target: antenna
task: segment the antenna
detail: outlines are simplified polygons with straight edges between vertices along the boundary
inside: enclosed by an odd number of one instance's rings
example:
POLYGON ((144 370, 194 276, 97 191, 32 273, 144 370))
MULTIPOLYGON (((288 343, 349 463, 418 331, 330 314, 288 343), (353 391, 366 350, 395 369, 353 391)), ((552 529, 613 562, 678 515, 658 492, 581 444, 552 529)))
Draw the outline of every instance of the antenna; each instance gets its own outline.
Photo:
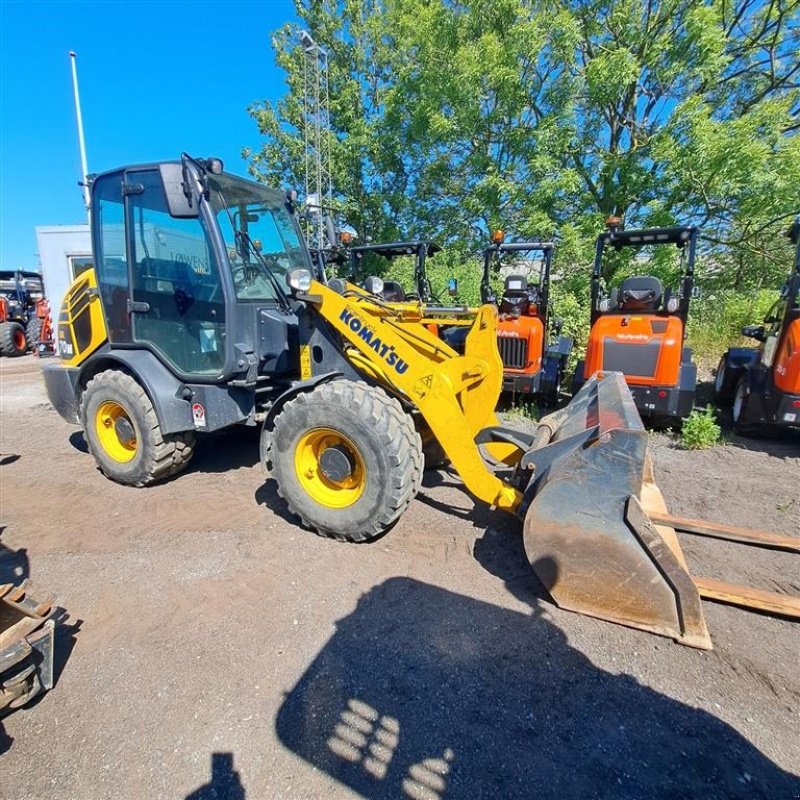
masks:
POLYGON ((332 225, 327 224, 326 216, 330 213, 332 202, 329 91, 327 52, 317 44, 306 29, 299 32, 299 38, 304 54, 303 115, 305 190, 305 201, 308 212, 309 223, 308 238, 313 248, 321 252, 336 245, 331 236, 332 225))
POLYGON ((84 202, 87 214, 87 219, 91 224, 90 203, 90 193, 87 179, 88 171, 86 151, 78 83, 76 63, 76 53, 70 50, 69 54, 71 65, 78 136, 80 152, 82 176, 82 183, 84 202))

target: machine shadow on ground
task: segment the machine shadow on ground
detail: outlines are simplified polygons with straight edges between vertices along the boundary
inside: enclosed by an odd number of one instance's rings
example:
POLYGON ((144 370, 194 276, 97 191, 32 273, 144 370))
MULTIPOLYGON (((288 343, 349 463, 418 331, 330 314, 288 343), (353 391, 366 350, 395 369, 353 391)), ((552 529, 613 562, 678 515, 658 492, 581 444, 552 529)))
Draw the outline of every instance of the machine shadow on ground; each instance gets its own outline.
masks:
MULTIPOLYGON (((198 437, 195 454, 184 474, 197 472, 206 473, 223 473, 242 468, 250 468, 259 464, 259 442, 260 428, 248 428, 243 426, 232 428, 198 437)), ((70 445, 80 453, 89 454, 89 449, 82 431, 74 431, 69 438, 70 445)))
POLYGON ((2 541, 3 533, 7 526, 0 526, 0 585, 9 583, 14 584, 19 584, 30 578, 30 566, 27 548, 23 548, 13 549, 6 546, 2 541))
POLYGON ((407 578, 392 578, 363 595, 355 611, 337 623, 336 631, 285 699, 275 720, 278 738, 290 751, 366 798, 566 798, 570 797, 649 798, 786 798, 800 793, 800 780, 779 768, 728 725, 704 711, 685 705, 644 686, 631 676, 603 672, 567 642, 565 635, 535 609, 532 615, 507 610, 407 578))
POLYGON ((239 773, 234 769, 233 760, 233 754, 229 752, 213 752, 211 756, 211 777, 209 781, 186 796, 185 800, 245 800, 246 794, 239 773))

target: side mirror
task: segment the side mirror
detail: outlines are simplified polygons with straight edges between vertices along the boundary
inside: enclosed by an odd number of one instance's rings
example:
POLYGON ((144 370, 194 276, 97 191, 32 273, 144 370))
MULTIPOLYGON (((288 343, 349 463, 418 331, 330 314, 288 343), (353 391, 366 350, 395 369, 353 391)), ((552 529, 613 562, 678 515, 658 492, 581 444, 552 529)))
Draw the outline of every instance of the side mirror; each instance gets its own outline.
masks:
POLYGON ((448 281, 448 287, 447 289, 448 293, 451 297, 455 297, 458 292, 458 280, 455 278, 450 278, 448 281))
POLYGON ((764 325, 746 325, 741 330, 743 336, 754 339, 763 343, 766 339, 766 331, 764 325))
POLYGON ((195 201, 191 203, 184 192, 183 173, 181 164, 166 163, 159 165, 159 170, 170 216, 177 219, 184 219, 197 218, 199 214, 198 205, 195 201))

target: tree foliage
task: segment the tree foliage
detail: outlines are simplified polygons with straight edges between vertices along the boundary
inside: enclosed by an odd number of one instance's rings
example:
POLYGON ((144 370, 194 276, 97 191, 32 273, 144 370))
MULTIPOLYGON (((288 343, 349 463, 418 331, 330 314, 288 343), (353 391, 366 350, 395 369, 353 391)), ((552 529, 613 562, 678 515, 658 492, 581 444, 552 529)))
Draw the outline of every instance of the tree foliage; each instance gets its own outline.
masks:
MULTIPOLYGON (((518 236, 559 236, 558 267, 562 276, 585 276, 594 238, 607 214, 623 215, 628 226, 685 222, 701 225, 705 234, 707 279, 740 287, 773 283, 785 272, 789 254, 778 235, 800 208, 800 2, 794 0, 305 0, 295 0, 299 20, 329 53, 334 190, 344 213, 363 238, 382 239, 416 235, 435 237, 460 249, 473 247, 498 225, 518 236)), ((250 110, 264 139, 259 149, 246 150, 253 174, 264 180, 302 185, 302 58, 295 27, 286 25, 272 35, 277 62, 286 72, 288 91, 278 103, 256 102, 250 110)))

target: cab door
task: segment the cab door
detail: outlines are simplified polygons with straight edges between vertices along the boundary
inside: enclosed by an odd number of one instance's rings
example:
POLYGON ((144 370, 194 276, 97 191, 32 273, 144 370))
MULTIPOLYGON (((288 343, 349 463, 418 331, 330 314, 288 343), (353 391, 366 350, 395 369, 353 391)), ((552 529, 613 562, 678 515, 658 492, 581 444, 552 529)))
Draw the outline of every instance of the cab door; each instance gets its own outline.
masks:
POLYGON ((159 169, 125 171, 127 245, 130 256, 130 300, 128 304, 133 342, 150 347, 183 378, 209 380, 223 376, 226 358, 225 298, 220 270, 202 216, 191 218, 174 218, 169 213, 159 169))

